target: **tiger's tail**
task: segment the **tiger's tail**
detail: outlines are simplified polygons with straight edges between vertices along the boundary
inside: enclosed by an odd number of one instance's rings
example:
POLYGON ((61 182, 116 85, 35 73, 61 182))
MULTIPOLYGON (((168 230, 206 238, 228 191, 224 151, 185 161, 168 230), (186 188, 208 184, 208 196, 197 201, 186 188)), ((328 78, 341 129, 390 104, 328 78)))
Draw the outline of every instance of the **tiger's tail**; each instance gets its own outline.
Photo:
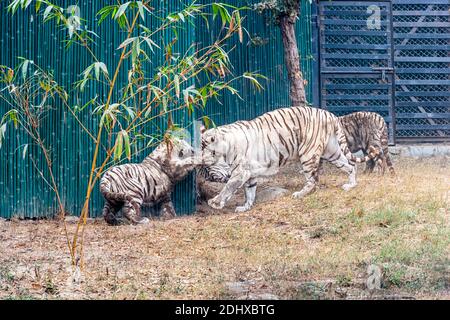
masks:
POLYGON ((337 137, 339 145, 346 158, 352 162, 357 163, 362 163, 377 158, 380 153, 381 152, 374 147, 372 146, 369 147, 369 154, 363 157, 357 157, 353 155, 348 147, 346 138, 343 130, 341 125, 340 125, 339 121, 335 121, 335 133, 337 137))
POLYGON ((392 162, 390 158, 388 147, 388 130, 386 125, 383 119, 383 124, 381 138, 381 146, 385 161, 391 175, 395 175, 395 170, 394 170, 392 162))

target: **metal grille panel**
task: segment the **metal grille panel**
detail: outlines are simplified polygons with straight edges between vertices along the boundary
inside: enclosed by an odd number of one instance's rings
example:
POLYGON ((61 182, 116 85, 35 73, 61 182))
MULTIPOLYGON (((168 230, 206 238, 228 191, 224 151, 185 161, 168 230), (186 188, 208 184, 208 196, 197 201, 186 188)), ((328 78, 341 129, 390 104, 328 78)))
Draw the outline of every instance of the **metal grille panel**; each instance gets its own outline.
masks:
POLYGON ((441 140, 448 140, 450 135, 450 3, 446 0, 438 0, 430 1, 425 4, 421 1, 413 0, 408 1, 402 0, 392 0, 393 11, 394 55, 395 76, 396 136, 400 139, 411 139, 422 141, 426 139, 441 140))
POLYGON ((320 33, 321 106, 339 115, 361 110, 377 111, 390 123, 390 138, 391 144, 395 139, 413 141, 450 141, 450 4, 448 0, 405 0, 379 1, 324 1, 319 1, 320 33), (375 28, 367 22, 373 12, 373 7, 379 10, 379 25, 375 28))
POLYGON ((377 112, 385 118, 389 125, 391 142, 393 142, 392 110, 393 106, 393 90, 391 38, 390 3, 384 2, 322 1, 319 5, 320 26, 321 100, 321 107, 338 115, 342 115, 357 111, 370 111, 377 112), (374 4, 379 11, 379 25, 374 28, 366 22, 373 12, 367 8, 374 4))

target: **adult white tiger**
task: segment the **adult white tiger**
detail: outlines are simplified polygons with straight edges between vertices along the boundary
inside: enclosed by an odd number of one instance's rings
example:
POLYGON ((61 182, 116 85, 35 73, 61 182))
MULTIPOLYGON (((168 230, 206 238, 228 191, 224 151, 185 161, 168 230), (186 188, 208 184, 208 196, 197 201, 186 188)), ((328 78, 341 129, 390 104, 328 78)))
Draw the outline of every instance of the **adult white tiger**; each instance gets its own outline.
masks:
POLYGON ((374 148, 365 158, 357 158, 349 151, 342 128, 336 116, 324 110, 308 107, 292 107, 278 109, 264 114, 250 121, 238 121, 234 123, 207 130, 202 129, 202 151, 205 158, 214 157, 216 165, 222 161, 228 164, 231 170, 230 178, 220 193, 208 201, 209 206, 220 210, 239 187, 244 186, 246 200, 244 205, 236 208, 236 212, 248 211, 253 205, 256 193, 257 177, 275 174, 280 167, 291 161, 299 160, 306 178, 306 183, 302 190, 293 193, 293 197, 300 198, 311 192, 318 182, 318 170, 321 157, 332 163, 349 175, 349 182, 343 185, 343 190, 348 190, 356 186, 356 171, 355 162, 363 162, 376 157, 374 148))

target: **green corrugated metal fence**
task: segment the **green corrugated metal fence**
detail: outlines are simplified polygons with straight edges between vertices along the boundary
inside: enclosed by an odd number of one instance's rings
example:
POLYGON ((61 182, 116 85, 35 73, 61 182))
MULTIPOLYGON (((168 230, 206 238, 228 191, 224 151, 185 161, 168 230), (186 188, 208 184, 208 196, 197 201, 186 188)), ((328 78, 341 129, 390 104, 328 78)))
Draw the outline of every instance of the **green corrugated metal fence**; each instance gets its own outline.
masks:
MULTIPOLYGON (((278 28, 268 25, 266 18, 249 11, 244 23, 252 40, 246 36, 243 45, 234 38, 236 49, 230 54, 236 75, 246 71, 257 71, 269 78, 263 92, 257 92, 248 81, 243 81, 237 86, 242 99, 226 93, 216 102, 210 102, 205 111, 217 124, 229 123, 239 119, 248 119, 280 106, 289 105, 288 86, 283 60, 282 45, 278 28)), ((56 80, 66 88, 77 79, 77 75, 93 62, 81 47, 73 46, 66 50, 61 41, 65 36, 64 31, 49 23, 42 25, 42 18, 29 9, 11 16, 6 13, 7 1, 0 1, 0 65, 17 66, 19 56, 33 60, 42 67, 54 70, 56 80)), ((7 138, 0 150, 0 217, 8 218, 13 216, 30 217, 53 216, 57 209, 54 194, 45 183, 32 163, 33 158, 41 171, 45 172, 44 159, 39 149, 32 144, 24 133, 9 127, 6 133, 7 138), (27 157, 22 158, 22 148, 23 144, 29 144, 27 157)), ((53 167, 67 211, 78 215, 82 206, 90 168, 94 145, 62 105, 56 104, 53 111, 43 121, 42 135, 51 147, 53 167)), ((115 50, 123 39, 122 32, 106 23, 99 26, 95 22, 95 13, 106 3, 93 0, 77 1, 82 17, 88 21, 88 27, 99 35, 101 40, 94 48, 96 55, 112 70, 120 52, 115 50)), ((303 16, 297 24, 298 39, 304 77, 308 81, 307 90, 308 100, 312 97, 311 23, 309 2, 302 1, 303 16)), ((195 180, 191 177, 176 187, 174 195, 177 212, 186 214, 195 211, 195 180)), ((176 48, 180 52, 194 42, 209 43, 210 34, 203 25, 183 30, 176 48)), ((103 200, 96 186, 91 202, 90 216, 98 216, 101 212, 103 200)), ((72 106, 93 96, 106 94, 99 88, 92 85, 86 88, 85 96, 73 98, 72 106)), ((165 1, 160 2, 161 10, 174 11, 180 6, 180 1, 165 1)), ((86 112, 81 115, 82 121, 92 129, 98 126, 97 120, 86 112)), ((186 124, 194 119, 187 114, 180 113, 175 116, 177 123, 186 124)), ((156 67, 163 58, 158 51, 151 57, 156 67)), ((227 0, 230 4, 242 6, 245 1, 227 0)), ((7 111, 7 107, 0 102, 0 117, 7 111)), ((62 7, 75 3, 67 0, 58 2, 62 7)), ((136 155, 133 160, 138 161, 146 155, 142 153, 136 155)), ((124 81, 128 72, 122 72, 120 81, 124 81)), ((153 132, 155 128, 148 126, 144 131, 153 132)), ((149 19, 145 22, 150 28, 153 22, 149 19)), ((162 119, 158 125, 164 125, 162 119)))
MULTIPOLYGON (((251 119, 261 114, 283 106, 288 106, 290 102, 288 92, 289 86, 284 61, 282 42, 279 28, 270 23, 269 18, 252 11, 248 11, 243 24, 251 38, 245 37, 241 45, 236 36, 229 47, 237 46, 230 54, 230 58, 235 68, 235 75, 247 71, 255 71, 267 77, 268 81, 261 80, 266 90, 259 92, 246 80, 242 80, 237 87, 240 97, 227 93, 222 96, 218 102, 209 104, 204 112, 218 125, 224 124, 243 119, 251 119)), ((311 6, 309 2, 301 0, 301 7, 302 16, 296 24, 296 31, 302 70, 304 78, 307 82, 305 89, 308 101, 312 102, 313 93, 312 86, 313 53, 312 41, 311 6)), ((251 5, 261 1, 258 0, 245 1, 235 0, 227 0, 226 2, 235 6, 251 5)), ((199 28, 196 33, 199 41, 209 41, 212 36, 208 33, 202 33, 199 28)))

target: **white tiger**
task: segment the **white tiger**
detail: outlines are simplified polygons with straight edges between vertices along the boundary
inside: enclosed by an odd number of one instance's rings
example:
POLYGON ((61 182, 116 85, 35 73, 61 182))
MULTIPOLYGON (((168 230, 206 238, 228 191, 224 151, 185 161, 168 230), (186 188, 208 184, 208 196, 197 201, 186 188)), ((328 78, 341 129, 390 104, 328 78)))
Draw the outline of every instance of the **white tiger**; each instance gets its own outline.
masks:
POLYGON ((300 191, 293 193, 293 198, 300 198, 313 191, 318 181, 318 170, 321 157, 332 163, 349 175, 349 182, 343 185, 344 190, 349 190, 357 185, 355 162, 363 162, 375 157, 375 150, 371 149, 370 154, 363 158, 355 158, 348 148, 342 128, 336 116, 324 110, 308 107, 290 107, 275 110, 264 114, 250 121, 238 121, 234 123, 207 130, 202 129, 202 151, 204 157, 213 157, 216 164, 223 161, 230 167, 231 173, 227 183, 219 194, 207 202, 210 206, 217 209, 221 209, 239 187, 244 186, 246 200, 244 205, 236 208, 236 212, 241 212, 249 210, 255 201, 257 177, 275 174, 280 166, 284 166, 288 161, 299 161, 303 168, 303 172, 306 178, 306 184, 300 191))
POLYGON ((176 182, 182 179, 197 166, 204 164, 200 155, 195 155, 194 150, 190 144, 182 139, 172 138, 162 143, 140 163, 131 163, 115 166, 106 171, 100 182, 100 190, 106 200, 103 212, 103 216, 108 224, 118 224, 119 221, 116 216, 118 211, 122 209, 123 215, 133 223, 138 224, 150 222, 147 218, 142 218, 140 213, 142 204, 147 206, 161 204, 161 215, 168 217, 175 216, 175 211, 171 199, 171 193, 176 182))

